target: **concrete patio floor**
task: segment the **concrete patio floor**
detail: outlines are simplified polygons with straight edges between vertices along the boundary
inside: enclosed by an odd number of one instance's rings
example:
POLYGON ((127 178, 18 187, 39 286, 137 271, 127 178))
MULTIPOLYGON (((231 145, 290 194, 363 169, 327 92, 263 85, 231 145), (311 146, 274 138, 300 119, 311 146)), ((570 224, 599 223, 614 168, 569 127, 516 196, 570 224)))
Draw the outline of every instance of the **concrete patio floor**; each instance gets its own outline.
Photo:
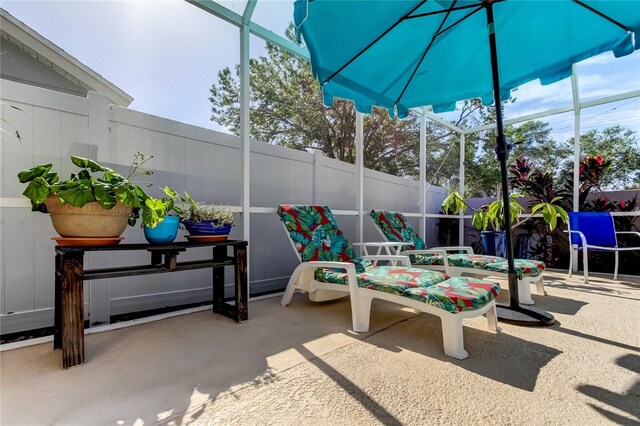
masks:
POLYGON ((640 279, 615 281, 596 277, 587 286, 578 279, 567 280, 565 274, 549 273, 546 280, 548 297, 534 295, 537 306, 555 314, 558 324, 545 328, 528 328, 502 324, 503 334, 490 334, 482 317, 466 322, 465 345, 470 357, 462 362, 443 355, 440 319, 384 302, 374 302, 370 333, 350 333, 350 312, 348 299, 314 305, 300 293, 286 309, 279 306, 279 298, 256 301, 249 305, 250 320, 242 325, 208 312, 199 312, 112 331, 86 335, 86 364, 66 371, 61 369, 61 355, 48 343, 1 352, 1 425, 31 424, 127 425, 158 424, 311 424, 315 425, 426 424, 581 424, 639 424, 640 415, 640 279))

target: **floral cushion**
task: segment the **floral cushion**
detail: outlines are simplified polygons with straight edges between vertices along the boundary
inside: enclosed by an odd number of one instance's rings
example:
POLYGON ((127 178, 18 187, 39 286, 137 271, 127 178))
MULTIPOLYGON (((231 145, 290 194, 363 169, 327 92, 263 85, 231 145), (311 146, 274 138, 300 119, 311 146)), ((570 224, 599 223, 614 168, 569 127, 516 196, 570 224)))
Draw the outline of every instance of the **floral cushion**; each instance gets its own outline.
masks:
MULTIPOLYGON (((484 269, 489 264, 499 262, 506 262, 505 258, 494 256, 472 254, 462 253, 457 254, 448 254, 449 265, 451 266, 467 268, 484 269)), ((412 264, 421 265, 444 265, 443 259, 440 255, 422 254, 412 254, 410 257, 412 264)))
MULTIPOLYGON (((447 278, 446 274, 435 271, 401 267, 379 266, 368 266, 365 272, 357 275, 358 286, 398 295, 433 305, 453 313, 480 308, 495 298, 500 292, 499 284, 479 279, 464 277, 447 278)), ((337 268, 318 268, 315 272, 316 281, 347 285, 347 273, 337 268)))
POLYGON ((410 242, 414 244, 411 246, 405 246, 404 250, 418 250, 426 248, 425 242, 421 239, 411 227, 402 213, 393 211, 373 210, 369 214, 374 220, 376 224, 382 231, 387 239, 392 242, 410 242))
POLYGON ((444 266, 443 258, 441 256, 434 254, 411 254, 409 255, 412 265, 429 266, 444 266))
MULTIPOLYGON (((448 276, 441 272, 415 268, 384 266, 377 266, 367 265, 364 272, 357 274, 357 278, 358 286, 377 290, 402 296, 407 288, 432 286, 446 280, 448 276)), ((337 284, 348 284, 347 275, 346 271, 335 268, 318 268, 315 272, 315 278, 317 281, 337 284)))
POLYGON ((313 261, 331 261, 350 262, 355 263, 357 272, 363 272, 367 263, 358 259, 352 245, 338 228, 335 218, 329 208, 325 206, 280 205, 277 212, 283 221, 291 239, 300 256, 302 262, 313 261))
MULTIPOLYGON (((482 269, 495 272, 504 273, 508 273, 508 266, 507 259, 501 257, 484 255, 454 254, 447 255, 451 266, 466 268, 482 269)), ((545 269, 545 265, 542 261, 523 259, 515 259, 515 268, 519 279, 526 277, 535 277, 540 275, 545 269)), ((444 266, 443 258, 437 255, 423 254, 413 254, 409 256, 413 265, 432 266, 444 266)))
POLYGON ((447 311, 454 313, 476 309, 482 307, 497 297, 501 289, 499 284, 484 280, 466 277, 452 277, 445 281, 429 287, 418 287, 408 288, 405 292, 403 296, 436 306, 447 311))
POLYGON ((452 254, 447 256, 449 260, 449 264, 452 266, 467 268, 482 269, 486 269, 486 266, 492 263, 501 262, 506 261, 506 259, 501 257, 484 255, 472 254, 452 254))
MULTIPOLYGON (((525 277, 536 277, 542 274, 546 267, 543 261, 524 259, 515 259, 514 263, 515 269, 518 279, 522 279, 525 277)), ((484 268, 490 271, 508 274, 508 262, 502 262, 489 264, 484 268)))

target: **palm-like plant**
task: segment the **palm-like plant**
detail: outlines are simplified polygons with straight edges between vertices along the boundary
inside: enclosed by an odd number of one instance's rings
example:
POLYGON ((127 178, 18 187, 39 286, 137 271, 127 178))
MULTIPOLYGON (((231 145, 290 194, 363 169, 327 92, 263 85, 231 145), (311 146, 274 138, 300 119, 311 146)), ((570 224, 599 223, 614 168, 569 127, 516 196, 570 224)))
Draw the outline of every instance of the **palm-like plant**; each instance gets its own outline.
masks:
MULTIPOLYGON (((563 205, 566 201, 568 194, 563 190, 558 190, 554 187, 553 176, 549 173, 543 173, 535 170, 525 157, 519 157, 509 168, 510 177, 509 182, 510 186, 524 194, 529 195, 531 199, 527 206, 531 209, 532 216, 538 213, 542 213, 542 219, 552 232, 558 224, 558 216, 563 223, 568 223, 568 215, 563 205)), ((514 229, 532 219, 531 217, 520 220, 521 216, 525 211, 523 207, 517 200, 521 195, 513 194, 509 203, 511 224, 504 223, 505 213, 504 203, 500 200, 496 200, 489 204, 473 210, 472 223, 478 230, 486 230, 490 227, 497 231, 509 225, 514 229)), ((442 204, 443 209, 451 211, 455 214, 460 214, 466 211, 469 207, 465 199, 459 192, 452 191, 442 204)))

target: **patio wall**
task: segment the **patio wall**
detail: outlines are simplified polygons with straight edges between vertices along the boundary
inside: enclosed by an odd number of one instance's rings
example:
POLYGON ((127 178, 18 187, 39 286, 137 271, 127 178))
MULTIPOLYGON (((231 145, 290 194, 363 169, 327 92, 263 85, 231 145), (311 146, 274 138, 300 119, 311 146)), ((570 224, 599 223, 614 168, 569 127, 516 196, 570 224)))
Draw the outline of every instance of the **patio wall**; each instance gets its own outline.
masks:
MULTIPOLYGON (((22 134, 22 143, 5 136, 1 148, 0 175, 3 179, 0 188, 0 333, 6 333, 50 326, 53 322, 53 243, 51 237, 56 235, 48 216, 29 212, 29 203, 21 194, 24 188, 16 179, 17 172, 34 164, 52 162, 61 176, 66 176, 74 169, 68 158, 70 154, 90 157, 107 166, 125 171, 137 151, 156 157, 148 164, 154 170, 152 195, 160 195, 158 186, 168 185, 179 191, 187 190, 197 201, 240 206, 242 193, 241 142, 239 137, 141 113, 109 104, 105 96, 92 91, 84 98, 0 79, 3 104, 2 116, 22 134), (9 108, 7 103, 19 107, 22 111, 9 108)), ((342 210, 337 220, 349 239, 356 241, 357 218, 356 214, 357 172, 356 166, 324 157, 321 153, 308 153, 256 142, 251 147, 251 196, 250 275, 252 295, 283 289, 297 261, 273 208, 280 203, 314 203, 330 205, 334 210, 342 210)), ((201 270, 166 274, 85 282, 85 315, 92 325, 108 322, 112 315, 210 300, 211 291, 211 271, 201 270)), ((392 209, 418 214, 419 185, 416 181, 365 170, 365 211, 373 208, 392 209)), ((93 253, 85 257, 86 269, 149 262, 147 253, 93 253)), ((446 191, 433 187, 428 192, 427 213, 436 213, 446 191)), ((368 241, 380 239, 370 219, 364 218, 364 239, 368 241)), ((142 231, 137 225, 124 233, 127 242, 144 242, 142 231)), ((230 238, 243 238, 242 221, 239 214, 230 238)), ((196 259, 209 253, 204 251, 191 250, 182 260, 196 259)), ((410 218, 414 226, 418 226, 418 218, 410 218)), ((435 235, 435 229, 427 229, 428 235, 435 235)), ((227 276, 229 284, 233 273, 229 269, 227 276)))

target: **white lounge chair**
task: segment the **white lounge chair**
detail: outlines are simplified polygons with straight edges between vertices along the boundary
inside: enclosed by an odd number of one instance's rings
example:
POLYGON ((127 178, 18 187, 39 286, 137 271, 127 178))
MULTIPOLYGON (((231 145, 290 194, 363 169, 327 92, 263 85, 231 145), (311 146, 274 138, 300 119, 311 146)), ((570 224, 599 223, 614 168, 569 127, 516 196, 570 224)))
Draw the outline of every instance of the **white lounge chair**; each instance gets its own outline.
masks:
MULTIPOLYGON (((425 243, 412 228, 402 213, 393 211, 371 210, 370 215, 376 224, 379 232, 389 242, 381 243, 365 243, 370 246, 383 245, 387 252, 397 254, 409 256, 413 267, 422 268, 439 271, 448 271, 450 275, 458 276, 465 274, 471 274, 483 276, 494 276, 506 278, 508 271, 507 259, 501 257, 475 254, 472 248, 467 246, 437 247, 426 249, 425 243), (434 250, 447 252, 447 255, 433 254, 434 250)), ((545 295, 543 273, 545 266, 544 262, 527 259, 515 259, 515 267, 518 278, 518 287, 519 303, 531 306, 535 303, 531 297, 530 285, 535 283, 538 294, 545 295)))
POLYGON ((496 283, 474 278, 462 277, 449 278, 445 273, 411 268, 408 256, 369 256, 356 258, 353 247, 338 228, 335 218, 327 206, 314 206, 280 205, 278 211, 288 236, 301 264, 293 271, 281 303, 284 307, 290 303, 295 290, 307 291, 311 301, 323 301, 350 295, 351 301, 353 331, 368 332, 372 299, 376 298, 396 303, 438 316, 441 320, 445 355, 464 360, 469 354, 464 350, 462 320, 486 314, 489 329, 499 333, 496 314, 495 299, 501 287, 496 283), (383 266, 375 265, 371 262, 388 261, 391 265, 383 266))

